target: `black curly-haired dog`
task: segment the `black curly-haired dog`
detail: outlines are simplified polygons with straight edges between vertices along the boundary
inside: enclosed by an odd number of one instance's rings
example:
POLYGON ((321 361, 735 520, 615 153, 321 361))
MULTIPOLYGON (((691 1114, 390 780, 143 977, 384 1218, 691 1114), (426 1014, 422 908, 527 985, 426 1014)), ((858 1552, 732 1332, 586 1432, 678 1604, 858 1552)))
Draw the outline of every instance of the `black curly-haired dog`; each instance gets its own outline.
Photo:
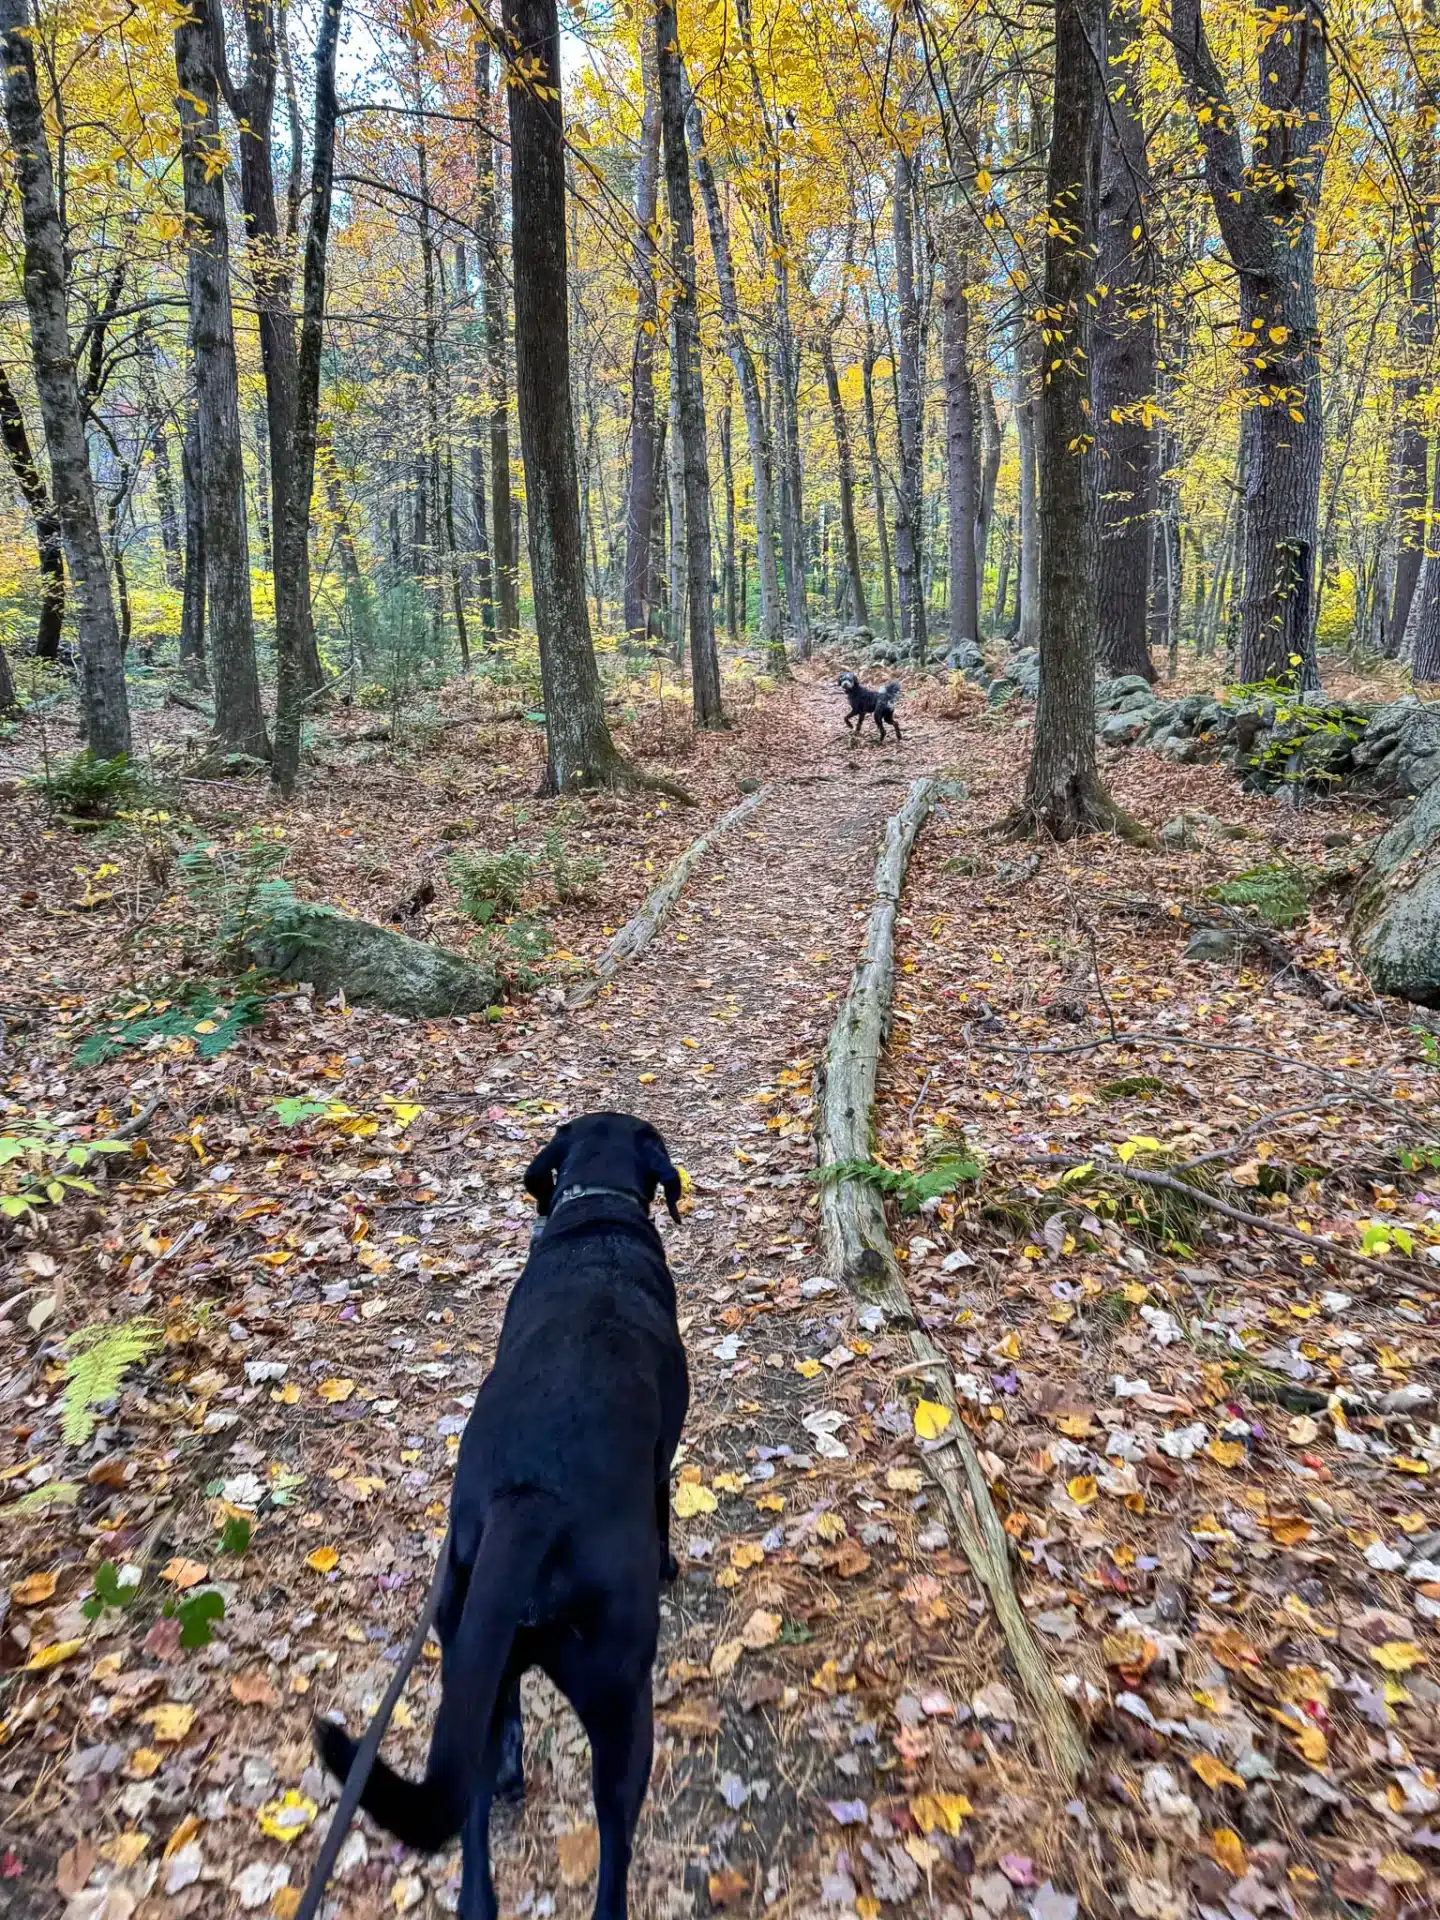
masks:
MULTIPOLYGON (((672 1277, 648 1212, 658 1187, 675 1219, 682 1183, 656 1128, 627 1114, 598 1112, 563 1124, 523 1177, 545 1222, 509 1300, 492 1369, 482 1385, 461 1442, 452 1497, 450 1559, 435 1626, 442 1648, 442 1693, 423 1781, 411 1782, 377 1760, 360 1802, 379 1824, 411 1848, 432 1852, 462 1833, 461 1920, 495 1920, 497 1909, 488 1853, 491 1799, 523 1796, 519 1681, 526 1669, 538 1665, 570 1700, 589 1735, 600 1851, 595 1920, 624 1920, 632 1839, 651 1771, 653 1733, 651 1672, 658 1638, 659 1586, 676 1572, 669 1544, 669 1475, 688 1404, 688 1376, 672 1277)), ((315 1723, 316 1746, 329 1771, 344 1780, 359 1745, 333 1720, 315 1723)))
POLYGON ((901 691, 901 682, 892 678, 882 689, 876 690, 866 687, 853 672, 847 671, 839 676, 837 684, 847 695, 849 710, 842 722, 849 731, 852 719, 857 723, 854 730, 857 738, 863 732, 865 719, 873 715, 876 728, 883 742, 887 721, 898 742, 902 737, 894 710, 901 691))

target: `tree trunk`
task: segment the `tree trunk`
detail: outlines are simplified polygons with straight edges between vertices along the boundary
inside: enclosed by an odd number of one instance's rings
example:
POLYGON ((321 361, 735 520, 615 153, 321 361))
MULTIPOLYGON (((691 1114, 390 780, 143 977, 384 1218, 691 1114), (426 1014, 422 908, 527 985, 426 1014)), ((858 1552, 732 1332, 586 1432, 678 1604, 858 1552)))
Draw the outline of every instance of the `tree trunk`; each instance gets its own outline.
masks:
POLYGON ((1156 335, 1153 299, 1153 243, 1145 229, 1148 176, 1137 45, 1140 21, 1136 0, 1111 0, 1107 103, 1101 134, 1098 277, 1100 288, 1094 326, 1092 393, 1095 421, 1100 552, 1099 557, 1097 653, 1106 673, 1156 678, 1146 633, 1151 525, 1156 510, 1157 448, 1152 412, 1156 389, 1156 335))
POLYGON ((1424 553, 1430 441, 1422 403, 1435 335, 1434 189, 1436 166, 1436 137, 1433 90, 1425 86, 1430 119, 1416 118, 1409 218, 1413 238, 1403 336, 1410 364, 1396 396, 1401 412, 1394 504, 1398 533, 1393 592, 1383 651, 1397 658, 1403 644, 1424 553))
POLYGON ((40 582, 40 602, 34 651, 36 658, 58 660, 65 601, 64 544, 59 522, 31 448, 23 412, 5 369, 0 365, 0 435, 17 484, 34 521, 40 582))
POLYGON ((982 351, 980 366, 972 368, 972 380, 979 404, 980 441, 980 492, 975 531, 977 602, 983 604, 990 535, 994 517, 994 504, 1003 452, 1003 438, 987 361, 982 351))
POLYGON ((201 460, 197 409, 190 404, 185 436, 182 442, 182 489, 184 506, 185 554, 178 664, 185 679, 194 687, 209 687, 204 640, 205 606, 204 499, 200 471, 201 460))
POLYGON ((1044 301, 1050 340, 1039 411, 1038 466, 1041 537, 1040 685, 1030 766, 1021 820, 1056 839, 1121 823, 1097 772, 1094 697, 1094 638, 1096 595, 1096 510, 1089 405, 1089 353, 1098 195, 1098 145, 1105 96, 1099 61, 1104 49, 1105 0, 1057 0, 1053 116, 1047 180, 1044 301))
POLYGON ((724 493, 723 562, 723 581, 722 596, 727 634, 732 646, 738 644, 737 616, 736 541, 736 504, 732 449, 733 414, 732 405, 732 390, 727 381, 719 421, 724 493))
POLYGON ((159 389, 156 346, 147 319, 142 316, 136 323, 137 366, 144 418, 150 447, 160 527, 166 582, 174 590, 180 590, 183 582, 183 546, 170 451, 167 413, 159 389))
POLYGON ((492 555, 496 595, 496 628, 501 640, 510 640, 518 631, 518 554, 513 532, 509 448, 506 290, 502 262, 502 226, 493 119, 498 112, 498 96, 491 93, 489 43, 482 32, 477 39, 475 62, 477 130, 477 229, 479 234, 490 408, 490 454, 492 555))
POLYGON ((0 715, 8 716, 17 713, 20 705, 8 657, 3 645, 0 643, 0 715))
MULTIPOLYGON (((194 0, 197 16, 209 20, 218 80, 237 127, 242 203, 247 250, 253 284, 265 390, 271 525, 277 527, 285 511, 294 444, 297 372, 292 303, 292 255, 280 234, 273 166, 273 123, 277 78, 276 8, 273 0, 240 0, 247 57, 245 82, 236 88, 224 60, 224 25, 218 0, 194 0)), ((304 601, 294 609, 276 610, 277 622, 295 623, 301 635, 302 673, 307 694, 317 695, 325 679, 314 632, 308 567, 297 587, 304 601)), ((292 173, 300 156, 293 154, 292 173)))
POLYGON ((668 336, 670 358, 667 477, 668 534, 667 577, 668 636, 672 656, 677 667, 683 665, 686 600, 685 489, 683 446, 679 418, 679 384, 675 370, 677 355, 673 312, 668 336))
POLYGON ((579 784, 625 778, 627 766, 613 745, 604 716, 601 684, 590 635, 581 545, 569 360, 563 109, 556 0, 504 0, 503 22, 518 70, 529 78, 508 88, 512 166, 516 384, 526 484, 529 549, 547 724, 548 784, 554 792, 579 784))
POLYGON ((1002 523, 1002 541, 998 566, 995 592, 991 610, 991 617, 995 627, 1003 629, 1006 620, 1013 553, 1013 529, 1011 521, 1007 517, 1002 523))
POLYGON ((965 262, 953 254, 946 258, 942 308, 942 368, 945 413, 948 527, 949 638, 951 646, 979 640, 979 586, 976 562, 976 530, 979 518, 979 480, 977 465, 975 398, 969 363, 969 308, 965 290, 965 262))
POLYGON ((896 567, 898 578, 901 645, 917 663, 924 663, 927 651, 926 616, 922 571, 923 391, 920 305, 915 280, 913 217, 914 184, 910 160, 903 149, 897 150, 894 167, 892 210, 893 240, 896 266, 899 343, 896 386, 899 463, 899 493, 896 517, 896 567))
POLYGON ((883 592, 886 642, 893 647, 896 640, 896 620, 893 572, 888 534, 884 481, 880 458, 875 406, 873 374, 877 355, 871 324, 867 318, 866 345, 862 368, 864 415, 883 592))
POLYGON ((304 626, 300 613, 301 585, 308 580, 308 545, 318 432, 321 364, 324 340, 327 257, 333 195, 334 150, 337 124, 336 67, 342 0, 323 0, 316 46, 309 226, 304 256, 301 319, 297 358, 295 432, 284 514, 276 522, 277 690, 274 778, 281 795, 291 795, 298 777, 305 696, 303 655, 304 626), (279 616, 282 605, 291 611, 285 621, 279 616))
POLYGON ((1264 123, 1249 163, 1204 29, 1200 0, 1174 0, 1172 22, 1174 54, 1195 114, 1215 216, 1239 281, 1243 377, 1242 436, 1246 459, 1245 586, 1239 671, 1246 683, 1272 677, 1306 688, 1318 687, 1312 616, 1323 433, 1315 277, 1315 216, 1330 128, 1326 26, 1313 0, 1273 22, 1259 55, 1259 96, 1264 123))
POLYGON ((687 129, 708 230, 726 344, 742 399, 750 456, 760 592, 760 636, 772 671, 787 672, 781 622, 779 577, 776 563, 772 450, 755 362, 742 328, 728 229, 705 144, 702 114, 692 95, 687 108, 687 129))
POLYGON ((487 524, 487 488, 482 434, 477 424, 470 436, 470 493, 473 536, 476 550, 483 640, 486 650, 493 649, 496 638, 496 608, 492 554, 487 524))
POLYGON ((685 507, 686 551, 693 712, 696 726, 707 730, 725 725, 713 617, 708 451, 696 286, 695 232, 685 125, 685 81, 674 0, 657 0, 655 19, 656 61, 675 287, 672 302, 673 352, 671 379, 676 396, 685 507))
POLYGON ((856 624, 867 625, 869 619, 861 567, 854 501, 853 463, 849 433, 830 333, 826 331, 820 337, 820 352, 835 439, 842 534, 844 543, 851 620, 856 624))
POLYGON ((1017 322, 1014 335, 1014 409, 1017 427, 1018 479, 1019 560, 1016 613, 1011 638, 1020 649, 1038 646, 1040 629, 1040 527, 1037 489, 1036 404, 1033 387, 1033 351, 1026 327, 1017 322))
MULTIPOLYGON (((250 583, 243 460, 230 286, 222 140, 218 116, 219 90, 213 59, 209 14, 184 17, 174 31, 185 204, 189 229, 188 292, 199 427, 201 483, 204 497, 206 588, 217 742, 228 751, 270 758, 257 669, 250 583)), ((277 580, 277 633, 280 615, 280 588, 277 580)))
POLYGON ((632 252, 636 293, 636 324, 632 356, 630 428, 630 464, 626 506, 624 625, 628 645, 639 646, 651 630, 650 551, 656 492, 656 438, 654 367, 658 329, 655 225, 657 208, 661 127, 652 40, 642 27, 640 34, 644 102, 635 190, 635 236, 632 252))
POLYGON ((87 743, 96 757, 111 758, 130 752, 131 732, 123 660, 82 417, 79 387, 68 330, 65 238, 57 206, 49 145, 37 82, 33 40, 27 0, 0 0, 0 59, 4 75, 4 110, 17 180, 24 245, 23 281, 37 389, 49 460, 53 501, 76 594, 82 678, 82 712, 87 743))

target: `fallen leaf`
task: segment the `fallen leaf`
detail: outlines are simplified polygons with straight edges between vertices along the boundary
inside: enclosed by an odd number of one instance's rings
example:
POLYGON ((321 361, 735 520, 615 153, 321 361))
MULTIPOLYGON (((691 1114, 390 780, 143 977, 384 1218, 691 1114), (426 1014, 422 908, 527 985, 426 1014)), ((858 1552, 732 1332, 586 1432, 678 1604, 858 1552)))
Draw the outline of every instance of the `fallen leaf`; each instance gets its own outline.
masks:
POLYGON ((1306 1726, 1297 1734, 1297 1745, 1303 1757, 1313 1767, 1319 1768, 1324 1766, 1328 1758, 1328 1744, 1326 1736, 1320 1728, 1313 1726, 1306 1726))
POLYGON ((292 1843, 315 1820, 318 1810, 316 1803, 295 1789, 287 1789, 283 1795, 264 1804, 257 1811, 257 1824, 266 1836, 286 1844, 292 1843))
POLYGON ((174 1557, 161 1569, 160 1578, 183 1592, 198 1585, 208 1577, 209 1569, 207 1564, 181 1557, 174 1557))
POLYGON ((196 1711, 193 1705, 173 1702, 166 1702, 143 1711, 137 1718, 151 1726, 153 1738, 161 1744, 176 1744, 186 1739, 194 1720, 196 1711))
MULTIPOLYGON (((782 1622, 780 1614, 757 1608, 749 1615, 741 1630, 740 1645, 753 1651, 763 1650, 774 1644, 779 1636, 782 1622)), ((714 1668, 712 1659, 712 1674, 714 1668)))
POLYGON ((1425 1661, 1427 1656, 1418 1646, 1409 1641, 1392 1640, 1370 1648, 1370 1656, 1373 1662, 1386 1672, 1395 1674, 1406 1673, 1425 1661))
POLYGON ((712 1653, 709 1665, 709 1671, 712 1678, 718 1681, 723 1679, 733 1671, 745 1649, 745 1644, 742 1639, 736 1638, 718 1643, 712 1653))
POLYGON ((599 1836, 596 1826, 589 1825, 560 1834, 557 1838, 560 1876, 564 1885, 574 1888, 586 1884, 597 1870, 599 1858, 599 1836))
POLYGON ((958 1837, 964 1817, 973 1813, 972 1805, 963 1794, 936 1793, 917 1796, 909 1802, 910 1813, 923 1833, 928 1834, 940 1829, 953 1837, 958 1837))
POLYGON ((29 1607, 41 1605, 54 1595, 58 1580, 57 1571, 29 1575, 12 1584, 9 1595, 16 1605, 29 1607))
POLYGON ((1205 1451, 1208 1456, 1224 1467, 1234 1469, 1244 1464, 1247 1458, 1247 1451, 1242 1442, 1224 1440, 1213 1436, 1206 1445, 1205 1451))
POLYGON ((1287 1428, 1287 1436, 1292 1443, 1299 1445, 1309 1445, 1317 1438, 1320 1431, 1318 1423, 1310 1416, 1301 1414, 1296 1416, 1289 1421, 1287 1428))
POLYGON ((950 1425, 952 1417, 950 1410, 942 1404, 922 1399, 914 1407, 913 1421, 915 1433, 923 1440, 933 1440, 939 1438, 950 1425))
POLYGON ((79 1638, 50 1644, 35 1651, 26 1664, 24 1671, 29 1672, 45 1671, 73 1657, 84 1645, 79 1638))
POLYGON ((758 1543, 738 1542, 730 1548, 730 1560, 732 1566, 743 1571, 762 1564, 765 1558, 764 1549, 758 1543))
POLYGON ((238 1703, 245 1706, 274 1707, 280 1705, 280 1696, 268 1676, 261 1669, 250 1669, 232 1678, 229 1692, 238 1703))
POLYGON ((162 1853, 162 1859, 168 1861, 199 1833, 202 1823, 198 1815, 191 1814, 182 1819, 168 1839, 162 1853))
POLYGON ((749 1890, 749 1882, 745 1876, 731 1867, 708 1875, 707 1890, 711 1908, 723 1909, 739 1902, 749 1890))
POLYGON ((335 1569, 339 1561, 338 1551, 332 1546, 324 1546, 314 1550, 306 1558, 306 1565, 320 1574, 328 1574, 335 1569))
POLYGON ((1234 1830, 1227 1827, 1219 1827, 1211 1834, 1210 1841, 1214 1857, 1234 1878, 1241 1878, 1248 1870, 1248 1857, 1242 1840, 1234 1830))
POLYGON ((885 1477, 885 1484, 888 1490, 908 1494, 918 1494, 924 1485, 924 1475, 918 1468, 888 1468, 885 1477))
POLYGON ((1190 1757, 1190 1767, 1208 1787, 1215 1789, 1222 1785, 1235 1786, 1243 1792, 1246 1786, 1244 1779, 1212 1754, 1203 1751, 1190 1757))
POLYGON ((1093 1503, 1098 1495, 1098 1487, 1096 1477, 1089 1475, 1078 1475, 1068 1480, 1066 1490, 1071 1500, 1077 1505, 1083 1507, 1093 1503))
POLYGON ((672 1499, 672 1507, 676 1518, 685 1519, 715 1512, 718 1506, 717 1496, 700 1482, 682 1481, 675 1487, 672 1499))
POLYGON ((356 1384, 352 1379, 332 1378, 322 1382, 317 1389, 319 1396, 327 1402, 333 1404, 347 1401, 354 1393, 356 1384))

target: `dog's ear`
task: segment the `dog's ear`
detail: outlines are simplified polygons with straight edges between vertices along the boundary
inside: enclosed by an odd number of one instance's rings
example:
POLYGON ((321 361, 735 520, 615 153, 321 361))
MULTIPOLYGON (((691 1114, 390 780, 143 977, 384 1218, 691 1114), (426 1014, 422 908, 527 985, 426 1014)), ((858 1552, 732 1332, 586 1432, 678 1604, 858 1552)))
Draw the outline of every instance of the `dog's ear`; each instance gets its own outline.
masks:
POLYGON ((535 1200, 538 1214, 543 1217, 548 1215, 555 1193, 557 1174, 564 1161, 566 1148, 558 1131, 544 1149, 532 1160, 523 1177, 523 1185, 535 1200))
POLYGON ((675 1224, 681 1223, 678 1204, 682 1191, 681 1178, 671 1161, 662 1138, 653 1127, 645 1127, 639 1142, 640 1167, 647 1183, 647 1204, 652 1199, 657 1185, 663 1191, 668 1211, 675 1224))

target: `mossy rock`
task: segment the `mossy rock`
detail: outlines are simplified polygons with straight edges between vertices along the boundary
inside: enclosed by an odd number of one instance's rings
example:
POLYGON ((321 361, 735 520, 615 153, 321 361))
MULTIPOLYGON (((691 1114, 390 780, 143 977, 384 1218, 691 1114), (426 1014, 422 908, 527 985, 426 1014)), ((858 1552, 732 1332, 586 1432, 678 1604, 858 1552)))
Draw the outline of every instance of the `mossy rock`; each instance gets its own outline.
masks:
POLYGON ((501 982, 492 967, 476 965, 443 948, 417 941, 384 926, 339 912, 328 906, 299 902, 283 921, 251 936, 246 955, 257 967, 287 981, 309 982, 322 1000, 342 991, 347 1001, 412 1018, 438 1018, 483 1011, 502 999, 501 982))
POLYGON ((1376 989, 1424 1006, 1440 1007, 1440 785, 1429 786, 1412 811, 1391 827, 1378 843, 1356 893, 1349 930, 1352 948, 1376 989))

